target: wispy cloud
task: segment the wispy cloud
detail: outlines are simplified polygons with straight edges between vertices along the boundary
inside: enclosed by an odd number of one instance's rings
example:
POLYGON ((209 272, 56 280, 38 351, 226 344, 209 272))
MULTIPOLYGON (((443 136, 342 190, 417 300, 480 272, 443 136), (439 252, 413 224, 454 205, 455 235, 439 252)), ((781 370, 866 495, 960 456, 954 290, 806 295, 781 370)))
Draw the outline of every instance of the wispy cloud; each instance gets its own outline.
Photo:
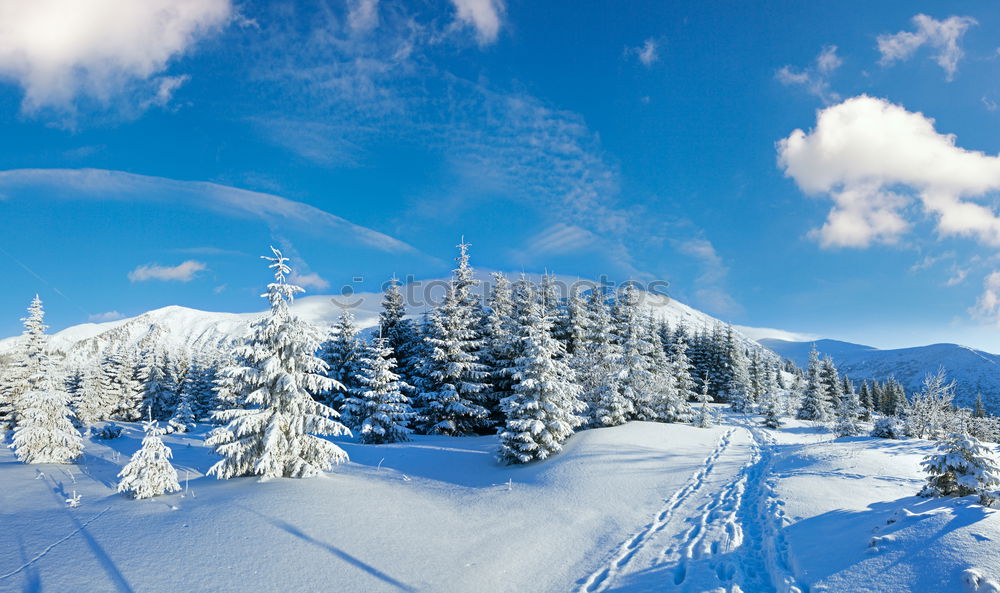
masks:
POLYGON ((224 215, 250 217, 268 222, 316 231, 330 231, 332 235, 391 253, 419 253, 413 247, 388 235, 358 225, 316 207, 275 195, 236 188, 209 182, 177 180, 102 169, 18 169, 0 172, 0 190, 12 196, 40 189, 47 190, 56 199, 76 199, 171 203, 181 203, 218 212, 224 215))
POLYGON ((959 42, 969 28, 979 23, 971 17, 952 16, 940 21, 923 14, 918 14, 912 18, 916 31, 901 31, 897 33, 880 35, 877 40, 879 51, 881 55, 880 64, 888 66, 898 61, 905 61, 911 58, 919 48, 926 45, 935 49, 934 60, 945 70, 947 80, 952 80, 957 70, 958 63, 964 55, 959 42))
POLYGON ((200 272, 207 269, 207 264, 194 260, 188 260, 174 266, 164 266, 152 263, 140 265, 128 273, 128 277, 131 282, 142 282, 152 280, 166 281, 189 282, 200 272))
POLYGON ((289 278, 289 281, 293 284, 299 285, 303 288, 317 290, 324 290, 330 288, 330 283, 325 279, 315 272, 302 274, 294 272, 289 278))
POLYGON ((840 101, 840 96, 830 88, 829 78, 843 63, 837 52, 837 46, 829 45, 824 47, 816 58, 812 66, 802 69, 798 69, 788 65, 784 66, 777 71, 775 75, 778 81, 787 86, 800 86, 826 103, 840 101))
POLYGON ((644 67, 650 67, 660 59, 659 52, 659 43, 654 38, 647 38, 641 45, 634 47, 626 47, 623 54, 627 57, 634 56, 644 67))
POLYGON ((172 253, 195 255, 237 256, 245 256, 246 254, 240 251, 210 246, 199 246, 201 247, 176 248, 167 250, 172 253))
POLYGON ((536 254, 560 254, 573 253, 593 247, 597 241, 597 237, 589 231, 580 227, 563 223, 557 223, 542 231, 528 241, 526 251, 536 254))
POLYGON ((995 271, 988 275, 984 280, 982 293, 974 307, 970 308, 970 313, 974 316, 996 325, 1000 327, 1000 271, 995 271))
POLYGON ((476 31, 477 39, 481 46, 495 42, 499 33, 505 8, 503 0, 450 0, 456 11, 457 22, 470 26, 476 31))
POLYGON ((42 2, 4 2, 0 14, 0 75, 15 81, 24 89, 23 109, 31 114, 45 107, 72 113, 80 98, 106 105, 122 95, 147 94, 143 107, 166 104, 175 89, 187 79, 183 76, 155 77, 167 67, 170 59, 185 52, 199 39, 225 25, 234 12, 229 0, 94 0, 83 2, 72 0, 51 0, 42 2))
POLYGON ((96 314, 92 314, 88 316, 88 321, 95 323, 98 323, 112 321, 120 319, 124 317, 122 314, 117 311, 110 311, 96 314))
MULTIPOLYGON (((644 235, 640 232, 627 233, 642 224, 634 207, 623 207, 618 200, 618 165, 602 148, 599 136, 578 113, 558 109, 519 88, 510 89, 486 79, 470 80, 454 74, 437 58, 441 44, 451 41, 455 33, 437 19, 427 17, 416 5, 379 3, 377 33, 359 35, 350 24, 351 6, 346 15, 328 11, 304 20, 278 15, 264 20, 247 61, 256 65, 249 82, 260 87, 264 103, 274 108, 264 116, 258 103, 253 123, 265 138, 304 158, 328 166, 363 166, 378 153, 371 149, 387 142, 421 151, 445 163, 446 176, 432 195, 417 196, 405 216, 411 228, 447 212, 457 217, 467 208, 482 206, 482 201, 499 199, 521 203, 545 224, 565 223, 593 233, 610 248, 624 250, 644 235)), ((485 10, 493 7, 501 17, 500 2, 477 4, 485 10)))
POLYGON ((702 236, 677 242, 675 246, 679 252, 692 258, 699 264, 701 270, 695 285, 694 296, 698 305, 710 312, 718 314, 734 315, 742 312, 743 308, 728 292, 725 287, 725 283, 729 270, 711 242, 702 236))
POLYGON ((818 340, 821 336, 814 334, 801 332, 797 332, 772 328, 735 325, 734 327, 752 340, 775 339, 797 342, 806 342, 818 340))

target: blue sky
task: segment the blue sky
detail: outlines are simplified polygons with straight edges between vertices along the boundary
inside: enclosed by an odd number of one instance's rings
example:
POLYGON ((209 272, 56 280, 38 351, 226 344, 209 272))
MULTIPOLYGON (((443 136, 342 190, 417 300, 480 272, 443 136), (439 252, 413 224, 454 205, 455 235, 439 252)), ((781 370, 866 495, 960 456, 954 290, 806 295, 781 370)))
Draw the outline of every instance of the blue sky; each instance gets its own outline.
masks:
POLYGON ((700 3, 485 0, 270 2, 234 4, 226 0, 0 2, 0 255, 8 261, 0 333, 10 336, 32 295, 40 291, 54 329, 174 304, 219 311, 258 311, 266 270, 257 258, 272 244, 285 248, 310 293, 334 293, 344 284, 373 291, 389 276, 440 277, 448 272, 460 236, 472 243, 473 263, 484 268, 671 282, 672 296, 732 323, 892 347, 949 341, 1000 351, 1000 226, 995 203, 1000 183, 1000 12, 989 2, 926 3, 700 3))

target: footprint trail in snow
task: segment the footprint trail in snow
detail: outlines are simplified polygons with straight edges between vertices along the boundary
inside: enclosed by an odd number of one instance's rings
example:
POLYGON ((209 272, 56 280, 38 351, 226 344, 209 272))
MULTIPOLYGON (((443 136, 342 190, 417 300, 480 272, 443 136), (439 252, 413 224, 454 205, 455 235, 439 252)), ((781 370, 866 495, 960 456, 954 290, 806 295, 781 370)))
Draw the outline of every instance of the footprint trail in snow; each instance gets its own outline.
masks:
POLYGON ((782 533, 784 514, 769 474, 773 459, 773 439, 767 431, 747 423, 725 433, 714 451, 681 489, 671 496, 653 520, 618 546, 608 561, 583 581, 578 593, 599 593, 605 591, 652 591, 751 593, 806 593, 807 589, 796 581, 789 566, 787 544, 782 533))

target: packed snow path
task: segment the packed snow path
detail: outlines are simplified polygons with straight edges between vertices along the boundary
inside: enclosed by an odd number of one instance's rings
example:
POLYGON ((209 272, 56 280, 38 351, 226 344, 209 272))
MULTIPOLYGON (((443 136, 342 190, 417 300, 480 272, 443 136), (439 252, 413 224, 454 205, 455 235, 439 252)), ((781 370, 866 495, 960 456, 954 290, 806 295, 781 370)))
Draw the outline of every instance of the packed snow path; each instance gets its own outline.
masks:
POLYGON ((579 593, 599 593, 605 591, 662 591, 752 593, 775 591, 783 593, 801 593, 807 589, 797 584, 789 569, 788 547, 781 533, 784 515, 769 474, 773 459, 773 436, 747 422, 724 433, 716 448, 682 488, 671 496, 651 522, 619 545, 606 564, 600 567, 583 582, 579 593), (743 461, 734 471, 733 459, 743 461))

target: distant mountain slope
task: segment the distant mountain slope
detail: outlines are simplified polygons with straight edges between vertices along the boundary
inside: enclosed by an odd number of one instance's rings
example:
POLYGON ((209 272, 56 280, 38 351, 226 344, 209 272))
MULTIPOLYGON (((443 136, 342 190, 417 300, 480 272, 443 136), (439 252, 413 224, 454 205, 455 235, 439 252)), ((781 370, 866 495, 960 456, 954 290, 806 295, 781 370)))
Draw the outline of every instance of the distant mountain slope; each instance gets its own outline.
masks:
POLYGON ((845 360, 865 352, 877 351, 877 349, 869 346, 834 340, 824 339, 811 342, 802 342, 790 341, 772 338, 759 339, 758 342, 783 357, 792 361, 801 368, 805 369, 807 365, 810 351, 814 343, 820 353, 833 357, 836 361, 845 360))
POLYGON ((1000 356, 964 346, 953 344, 935 344, 927 346, 888 350, 881 350, 867 346, 832 340, 820 340, 813 342, 795 342, 773 339, 761 339, 760 343, 804 368, 807 363, 809 350, 815 342, 818 352, 832 357, 842 374, 857 380, 866 379, 884 380, 892 376, 902 383, 908 391, 918 391, 926 375, 943 368, 948 377, 956 381, 957 404, 969 406, 974 402, 977 393, 981 393, 988 407, 995 413, 1000 413, 1000 356))

